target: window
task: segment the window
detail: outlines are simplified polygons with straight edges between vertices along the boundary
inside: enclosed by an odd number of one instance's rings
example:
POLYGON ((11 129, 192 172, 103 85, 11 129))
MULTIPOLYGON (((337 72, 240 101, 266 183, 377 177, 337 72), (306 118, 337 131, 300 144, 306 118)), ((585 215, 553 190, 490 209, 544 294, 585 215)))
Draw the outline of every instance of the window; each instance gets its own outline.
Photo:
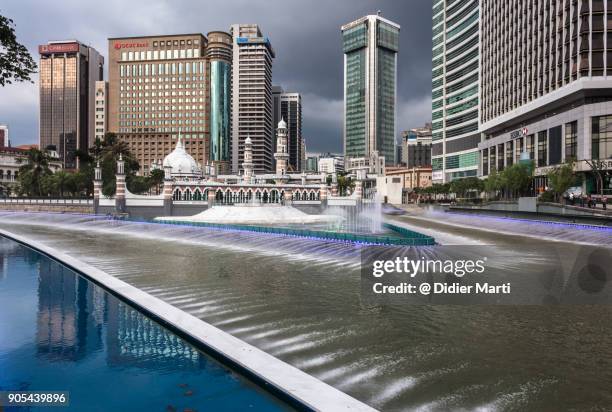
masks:
POLYGON ((504 168, 504 144, 499 144, 497 147, 497 155, 498 153, 497 160, 497 171, 501 172, 504 168))
POLYGON ((486 176, 490 173, 488 171, 489 169, 489 157, 488 155, 489 149, 484 149, 482 152, 482 173, 485 177, 486 176))
POLYGON ((515 140, 515 163, 517 163, 519 162, 521 158, 521 154, 523 151, 523 146, 524 138, 522 137, 515 140))
POLYGON ((506 142, 506 166, 510 167, 513 163, 513 158, 514 152, 513 148, 514 144, 514 141, 510 141, 506 142))
POLYGON ((529 160, 534 160, 535 151, 534 142, 534 135, 530 135, 528 136, 527 137, 527 141, 525 151, 530 154, 529 155, 529 160))
POLYGON ((612 158, 612 115, 605 116, 592 117, 591 135, 592 133, 592 159, 596 159, 600 160, 612 158))
POLYGON ((538 157, 537 166, 539 167, 546 166, 548 161, 548 157, 547 150, 548 152, 547 131, 543 131, 538 133, 538 157))
POLYGON ((568 162, 577 160, 577 121, 565 124, 565 161, 568 162))

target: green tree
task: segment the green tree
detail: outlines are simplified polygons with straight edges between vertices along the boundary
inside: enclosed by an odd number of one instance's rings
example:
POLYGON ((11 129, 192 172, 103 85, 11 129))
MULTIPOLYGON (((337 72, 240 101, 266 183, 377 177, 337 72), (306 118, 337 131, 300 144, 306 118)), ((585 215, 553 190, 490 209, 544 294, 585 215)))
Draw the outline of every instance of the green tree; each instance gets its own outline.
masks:
POLYGON ((473 192, 480 193, 483 189, 483 182, 479 178, 475 177, 469 177, 455 180, 450 183, 450 192, 455 193, 459 197, 465 198, 469 193, 473 192))
POLYGON ((63 170, 59 170, 50 176, 54 184, 55 189, 60 198, 63 198, 67 187, 71 185, 73 179, 72 176, 74 175, 63 170))
POLYGON ((340 195, 343 196, 347 195, 348 193, 353 191, 355 186, 355 182, 349 177, 344 175, 339 175, 337 179, 338 189, 340 195))
POLYGON ((52 173, 49 167, 50 157, 48 153, 35 148, 31 148, 27 152, 25 159, 21 158, 18 159, 18 163, 24 163, 19 169, 18 181, 21 193, 31 196, 42 196, 47 194, 43 189, 43 177, 51 174, 52 173))
POLYGON ((554 168, 547 174, 549 186, 551 190, 555 196, 555 201, 558 202, 562 194, 568 190, 574 183, 576 179, 574 175, 573 169, 574 167, 573 162, 558 166, 554 168))
POLYGON ((93 181, 93 172, 94 162, 100 162, 100 166, 102 170, 102 194, 109 197, 115 194, 116 188, 116 183, 115 179, 117 168, 117 162, 120 156, 121 156, 125 163, 126 181, 129 190, 138 193, 140 189, 140 181, 131 177, 139 170, 139 164, 132 155, 126 142, 119 140, 115 133, 107 133, 101 142, 98 138, 93 146, 89 149, 89 157, 91 168, 89 173, 91 173, 91 181, 93 181), (138 187, 131 187, 132 183, 138 187))
POLYGON ((503 187, 503 181, 502 177, 495 168, 493 168, 484 182, 484 189, 488 196, 494 195, 491 197, 496 198, 498 193, 503 187))
POLYGON ((531 169, 529 165, 518 163, 520 164, 515 164, 504 169, 502 173, 502 180, 506 190, 510 198, 515 198, 521 195, 530 185, 532 180, 531 169))
POLYGON ((31 75, 35 72, 37 67, 26 47, 18 42, 15 33, 13 20, 0 15, 0 87, 15 82, 31 81, 31 75))
POLYGON ((155 188, 155 193, 158 194, 160 193, 160 188, 164 181, 165 175, 164 170, 160 169, 155 169, 150 172, 149 179, 149 185, 151 188, 155 188))

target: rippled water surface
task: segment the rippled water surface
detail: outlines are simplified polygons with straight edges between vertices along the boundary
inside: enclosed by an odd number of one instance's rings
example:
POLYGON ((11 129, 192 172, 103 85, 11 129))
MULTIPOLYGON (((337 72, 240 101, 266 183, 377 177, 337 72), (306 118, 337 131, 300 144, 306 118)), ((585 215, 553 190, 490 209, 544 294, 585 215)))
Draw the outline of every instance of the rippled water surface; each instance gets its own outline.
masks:
MULTIPOLYGON (((66 391, 69 405, 58 409, 72 411, 184 411, 291 410, 287 406, 210 358, 176 335, 64 266, 36 252, 0 236, 0 391, 66 391)), ((49 406, 8 408, 17 411, 32 410, 49 411, 49 406)))
MULTIPOLYGON (((529 410, 612 409, 612 308, 608 306, 454 306, 403 305, 369 306, 360 297, 359 247, 340 243, 194 228, 98 221, 77 217, 0 215, 0 228, 28 236, 70 254, 197 316, 381 410, 529 410)), ((512 248, 519 243, 516 236, 506 238, 502 233, 488 236, 466 235, 466 239, 491 244, 510 270, 529 272, 530 261, 512 248)), ((554 243, 555 247, 572 251, 576 245, 554 243)), ((443 235, 459 235, 458 228, 443 235)), ((440 226, 428 230, 444 231, 440 226)))

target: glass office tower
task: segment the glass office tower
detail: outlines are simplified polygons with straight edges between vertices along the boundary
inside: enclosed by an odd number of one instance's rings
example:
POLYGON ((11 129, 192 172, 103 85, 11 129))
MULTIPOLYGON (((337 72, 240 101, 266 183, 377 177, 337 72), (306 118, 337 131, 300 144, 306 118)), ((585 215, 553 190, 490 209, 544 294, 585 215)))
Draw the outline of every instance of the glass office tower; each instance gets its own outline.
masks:
POLYGON ((226 32, 211 32, 207 34, 208 44, 206 54, 210 63, 210 143, 210 159, 220 173, 230 173, 230 155, 231 133, 230 125, 231 105, 231 70, 232 48, 232 37, 226 32))
POLYGON ((396 98, 397 76, 397 54, 399 46, 399 34, 400 26, 378 15, 368 15, 341 27, 343 40, 344 64, 344 146, 345 156, 349 158, 369 157, 374 151, 378 151, 379 155, 384 156, 387 163, 395 163, 396 98))
POLYGON ((434 0, 432 25, 433 29, 432 72, 432 179, 434 183, 448 182, 458 178, 474 176, 478 174, 479 157, 478 144, 480 140, 479 125, 479 0, 462 1, 458 0, 434 0))
POLYGON ((95 49, 74 40, 56 41, 39 46, 40 60, 40 130, 39 143, 41 149, 53 148, 58 153, 65 169, 75 169, 79 166, 76 154, 77 150, 86 150, 93 144, 95 128, 95 115, 94 98, 96 81, 102 80, 104 59, 95 49))

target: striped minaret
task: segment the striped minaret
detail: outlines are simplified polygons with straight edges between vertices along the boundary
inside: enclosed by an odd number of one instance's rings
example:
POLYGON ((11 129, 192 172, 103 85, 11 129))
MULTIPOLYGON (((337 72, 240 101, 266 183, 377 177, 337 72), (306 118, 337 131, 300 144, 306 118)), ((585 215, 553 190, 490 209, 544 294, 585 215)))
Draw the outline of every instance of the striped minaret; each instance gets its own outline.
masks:
POLYGON ((115 205, 116 211, 119 213, 126 213, 126 202, 125 198, 126 194, 125 166, 125 163, 122 157, 121 153, 117 162, 116 184, 115 205))
POLYGON ((163 199, 164 215, 168 216, 172 216, 173 196, 173 181, 171 171, 172 173, 172 167, 169 165, 164 165, 164 174, 163 195, 163 199))
POLYGON ((94 176, 93 187, 94 191, 93 194, 94 200, 93 198, 94 213, 97 214, 99 207, 99 200, 101 196, 102 188, 102 174, 99 161, 98 160, 96 166, 94 170, 94 176))

